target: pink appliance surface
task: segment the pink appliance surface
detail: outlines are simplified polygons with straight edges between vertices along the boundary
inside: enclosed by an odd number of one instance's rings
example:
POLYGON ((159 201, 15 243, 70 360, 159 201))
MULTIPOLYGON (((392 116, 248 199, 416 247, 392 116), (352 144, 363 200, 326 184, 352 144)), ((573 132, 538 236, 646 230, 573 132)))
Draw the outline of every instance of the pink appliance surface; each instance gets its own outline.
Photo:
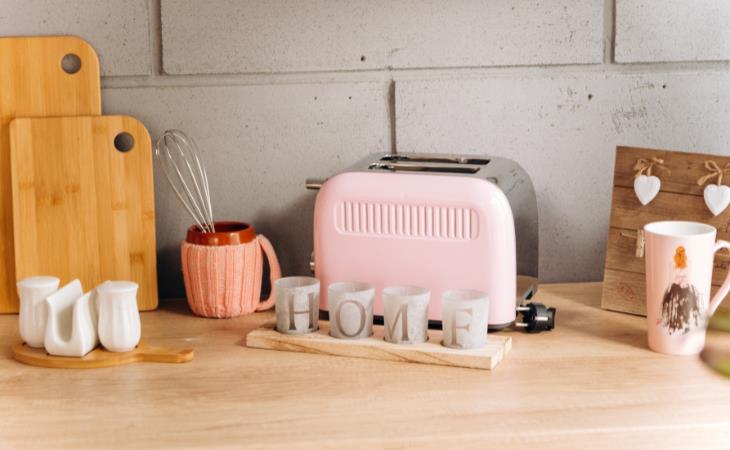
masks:
POLYGON ((479 289, 488 293, 490 298, 489 325, 504 325, 514 321, 516 300, 516 255, 514 223, 509 201, 497 186, 486 180, 442 174, 421 174, 369 172, 345 172, 326 181, 317 195, 314 220, 314 246, 315 274, 321 283, 321 308, 327 311, 327 285, 340 281, 366 281, 376 286, 375 315, 383 315, 381 293, 383 288, 392 285, 417 285, 431 288, 429 320, 441 320, 441 292, 455 288, 479 289))

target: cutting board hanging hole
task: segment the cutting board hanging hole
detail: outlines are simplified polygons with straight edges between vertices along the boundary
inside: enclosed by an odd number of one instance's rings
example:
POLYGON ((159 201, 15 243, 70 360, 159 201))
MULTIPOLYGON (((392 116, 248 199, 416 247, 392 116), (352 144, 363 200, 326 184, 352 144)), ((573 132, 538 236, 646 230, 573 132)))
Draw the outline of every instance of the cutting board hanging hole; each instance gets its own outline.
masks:
POLYGON ((69 53, 64 56, 61 61, 61 66, 64 72, 71 75, 77 73, 81 68, 81 60, 79 56, 73 53, 69 53))
POLYGON ((134 137, 130 134, 126 132, 122 132, 117 134, 114 140, 114 145, 117 150, 124 153, 131 151, 133 149, 135 141, 134 142, 134 137))

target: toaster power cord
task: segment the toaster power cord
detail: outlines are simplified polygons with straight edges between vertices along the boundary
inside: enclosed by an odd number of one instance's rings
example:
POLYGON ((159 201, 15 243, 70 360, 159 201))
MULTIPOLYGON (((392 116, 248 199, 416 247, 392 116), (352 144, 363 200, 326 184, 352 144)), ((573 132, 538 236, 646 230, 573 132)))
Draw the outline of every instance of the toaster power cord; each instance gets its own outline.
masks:
POLYGON ((555 326, 555 322, 556 308, 552 307, 547 307, 543 304, 534 302, 530 302, 517 307, 516 310, 518 315, 522 315, 522 321, 515 321, 515 327, 522 328, 529 333, 538 333, 544 331, 551 331, 555 326))

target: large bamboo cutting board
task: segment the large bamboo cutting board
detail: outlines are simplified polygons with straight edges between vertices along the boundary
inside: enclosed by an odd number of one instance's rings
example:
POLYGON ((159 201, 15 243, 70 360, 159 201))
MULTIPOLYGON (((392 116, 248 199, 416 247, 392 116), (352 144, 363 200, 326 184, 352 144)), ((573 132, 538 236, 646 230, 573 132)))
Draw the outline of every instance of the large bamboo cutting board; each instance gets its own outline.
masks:
MULTIPOLYGON (((16 292, 13 241, 13 226, 11 201, 9 139, 8 127, 11 120, 17 117, 30 117, 88 115, 101 115, 101 102, 98 58, 93 48, 86 42, 76 37, 25 37, 21 38, 0 38, 0 235, 4 237, 0 241, 0 313, 18 312, 18 301, 16 292), (80 64, 75 73, 67 73, 64 69, 63 59, 73 62, 74 54, 80 64)), ((67 70, 73 67, 65 66, 67 70)))
MULTIPOLYGON (((602 297, 602 308, 611 310, 641 315, 645 315, 645 262, 643 256, 643 237, 639 232, 647 223, 665 220, 683 220, 707 223, 718 229, 718 239, 730 240, 730 207, 717 216, 713 216, 704 202, 703 193, 704 186, 697 185, 697 179, 709 173, 704 166, 705 161, 714 160, 721 168, 730 163, 730 157, 726 156, 637 148, 617 147, 616 155, 610 226, 608 234, 602 297), (661 179, 660 193, 648 204, 642 206, 635 194, 633 187, 635 172, 633 168, 639 158, 649 159, 656 157, 664 160, 665 170, 656 169, 652 173, 661 179)), ((711 291, 713 295, 722 283, 730 266, 730 255, 723 250, 715 254, 711 291)), ((730 311, 730 303, 724 302, 719 308, 730 311)))
POLYGON ((16 119, 10 124, 11 145, 12 192, 15 238, 15 266, 17 279, 39 274, 59 276, 64 283, 78 277, 87 291, 107 279, 136 281, 139 285, 138 304, 141 310, 155 309, 158 303, 156 272, 155 225, 151 140, 146 128, 134 118, 123 116, 89 116, 39 119, 16 119), (135 144, 126 153, 117 149, 130 135, 135 144))

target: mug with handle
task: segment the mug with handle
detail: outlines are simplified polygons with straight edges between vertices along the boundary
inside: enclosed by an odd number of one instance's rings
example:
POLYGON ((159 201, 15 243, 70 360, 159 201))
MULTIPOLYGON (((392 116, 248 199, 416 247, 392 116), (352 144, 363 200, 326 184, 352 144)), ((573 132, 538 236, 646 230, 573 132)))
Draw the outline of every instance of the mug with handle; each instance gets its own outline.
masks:
POLYGON ((662 221, 647 224, 644 228, 645 236, 646 302, 648 329, 648 344, 650 349, 662 353, 684 355, 698 354, 704 346, 707 320, 713 314, 730 290, 730 273, 725 279, 716 294, 711 298, 714 253, 721 249, 730 249, 730 242, 716 239, 717 231, 713 226, 702 223, 681 221, 662 221))
POLYGON ((275 287, 273 282, 282 276, 277 256, 269 240, 262 235, 256 233, 251 225, 241 222, 214 222, 216 232, 202 232, 196 225, 188 228, 187 239, 181 245, 182 268, 188 304, 195 315, 204 317, 229 318, 273 308, 275 301, 275 287), (264 256, 268 259, 270 269, 271 293, 266 299, 260 299, 264 256))

